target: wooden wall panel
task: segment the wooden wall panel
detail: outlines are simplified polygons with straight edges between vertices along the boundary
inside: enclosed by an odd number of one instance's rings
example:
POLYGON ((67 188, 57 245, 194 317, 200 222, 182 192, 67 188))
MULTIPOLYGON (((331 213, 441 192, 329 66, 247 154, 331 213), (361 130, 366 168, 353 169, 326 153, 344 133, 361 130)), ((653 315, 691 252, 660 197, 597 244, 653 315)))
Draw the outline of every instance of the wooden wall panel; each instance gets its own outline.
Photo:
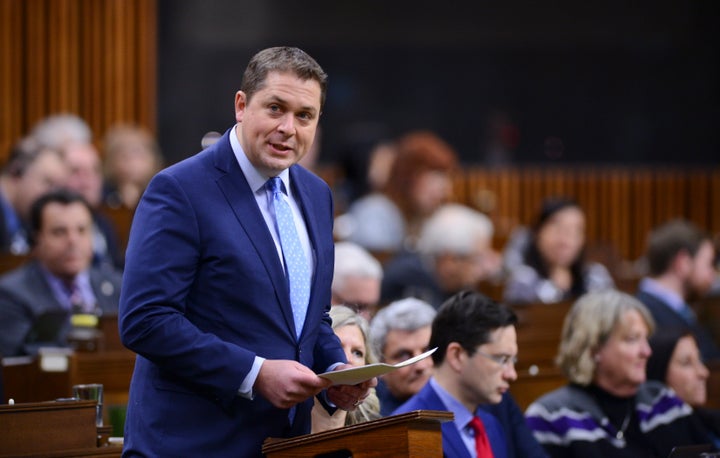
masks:
POLYGON ((498 169, 489 169, 466 167, 463 173, 456 178, 457 200, 488 214, 494 220, 496 233, 495 248, 502 248, 513 228, 522 225, 532 225, 544 198, 562 196, 575 198, 587 213, 587 238, 590 243, 597 246, 599 254, 634 261, 643 255, 647 234, 654 226, 673 218, 682 217, 691 220, 701 228, 715 234, 720 233, 720 170, 669 168, 643 169, 620 167, 591 168, 587 167, 525 167, 498 169))
POLYGON ((0 0, 0 121, 0 159, 4 158, 13 139, 18 138, 22 135, 24 128, 23 120, 16 107, 22 106, 22 84, 25 79, 25 67, 23 63, 22 41, 23 27, 23 4, 15 0, 0 0))
POLYGON ((155 0, 0 0, 0 101, 0 160, 5 158, 11 145, 30 130, 35 122, 48 115, 63 112, 75 113, 85 119, 98 139, 109 126, 117 122, 135 122, 154 132, 156 128, 157 6, 155 0))

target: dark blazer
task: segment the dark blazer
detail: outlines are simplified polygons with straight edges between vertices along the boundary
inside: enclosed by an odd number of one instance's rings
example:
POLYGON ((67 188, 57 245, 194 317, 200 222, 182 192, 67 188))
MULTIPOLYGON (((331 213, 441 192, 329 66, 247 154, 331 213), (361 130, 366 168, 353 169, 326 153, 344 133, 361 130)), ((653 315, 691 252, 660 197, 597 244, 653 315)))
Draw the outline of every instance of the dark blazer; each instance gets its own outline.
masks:
POLYGON ((211 147, 155 175, 136 210, 129 238, 120 308, 120 334, 125 345, 138 354, 131 385, 125 430, 124 454, 128 455, 261 457, 261 443, 268 437, 289 437, 309 432, 312 398, 296 406, 294 420, 290 423, 288 410, 275 408, 257 393, 252 401, 238 395, 239 387, 251 369, 255 356, 271 359, 296 360, 320 374, 335 362, 345 361, 344 353, 332 329, 328 313, 334 258, 332 231, 333 210, 330 189, 323 181, 298 165, 290 167, 291 185, 305 219, 316 262, 307 317, 299 341, 296 336, 286 280, 273 240, 230 145, 228 132, 211 147))
POLYGON ((660 298, 645 291, 639 290, 636 294, 637 299, 647 307, 655 321, 656 325, 659 329, 673 327, 688 327, 693 334, 698 344, 701 355, 704 360, 713 360, 720 359, 720 349, 714 341, 708 330, 703 327, 697 320, 692 323, 687 322, 684 318, 669 305, 660 298))
MULTIPOLYGON (((70 311, 64 308, 55 297, 50 286, 42 272, 38 261, 32 260, 0 277, 0 353, 4 356, 15 356, 36 353, 39 346, 63 346, 67 344, 66 338, 70 328, 70 311)), ((89 272, 91 286, 95 294, 98 307, 106 314, 117 314, 122 274, 114 270, 91 268, 89 272)))
MULTIPOLYGON (((444 404, 429 382, 419 392, 393 412, 393 415, 419 410, 435 410, 446 411, 444 404)), ((460 435, 453 421, 449 421, 441 424, 443 453, 446 458, 470 458, 471 456, 460 435)), ((505 433, 497 418, 481 409, 478 413, 483 423, 495 458, 503 458, 509 456, 505 444, 505 433)))
POLYGON ((10 237, 8 231, 6 219, 5 214, 0 207, 0 252, 5 253, 10 251, 10 237))

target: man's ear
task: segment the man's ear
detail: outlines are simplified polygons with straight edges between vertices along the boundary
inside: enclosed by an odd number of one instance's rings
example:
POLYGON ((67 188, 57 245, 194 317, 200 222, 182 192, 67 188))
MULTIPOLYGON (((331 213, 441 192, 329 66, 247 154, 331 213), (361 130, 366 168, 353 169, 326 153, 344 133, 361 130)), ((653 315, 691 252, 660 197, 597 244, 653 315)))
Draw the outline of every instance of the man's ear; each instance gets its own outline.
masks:
POLYGON ((673 272, 677 273, 679 275, 684 278, 692 269, 693 260, 691 255, 687 250, 683 249, 677 253, 673 259, 671 264, 673 272))
POLYGON ((457 342, 451 342, 448 346, 446 352, 445 359, 445 363, 449 365, 455 372, 461 372, 463 368, 468 357, 468 355, 464 348, 457 342))
POLYGON ((242 91, 237 91, 235 98, 235 110, 236 122, 242 122, 242 118, 245 110, 247 101, 246 94, 242 91))

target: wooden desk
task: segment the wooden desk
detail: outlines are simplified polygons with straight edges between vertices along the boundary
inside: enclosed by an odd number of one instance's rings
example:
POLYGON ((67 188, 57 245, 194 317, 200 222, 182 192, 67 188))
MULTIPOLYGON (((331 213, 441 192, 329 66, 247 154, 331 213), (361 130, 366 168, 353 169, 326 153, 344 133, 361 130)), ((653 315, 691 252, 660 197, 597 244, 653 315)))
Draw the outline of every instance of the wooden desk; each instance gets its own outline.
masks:
POLYGON ((510 384, 510 391, 523 413, 527 407, 541 396, 551 391, 561 387, 567 384, 567 380, 561 372, 556 367, 538 367, 536 372, 531 373, 526 370, 518 370, 518 379, 510 384))
POLYGON ((3 363, 3 375, 5 387, 5 397, 14 399, 16 403, 47 401, 72 396, 72 385, 88 383, 100 383, 104 385, 104 401, 106 406, 127 404, 130 380, 134 369, 135 354, 126 349, 92 353, 71 353, 67 355, 67 366, 64 370, 48 371, 41 358, 4 358, 3 363))
POLYGON ((563 322, 572 304, 568 301, 552 304, 538 304, 516 305, 511 307, 518 317, 517 327, 518 361, 516 368, 519 372, 528 371, 533 367, 544 368, 553 368, 561 337, 563 322))
POLYGON ((109 457, 121 457, 122 447, 98 445, 98 429, 95 424, 96 403, 92 401, 72 401, 70 402, 53 402, 27 403, 11 405, 0 405, 0 457, 109 457))

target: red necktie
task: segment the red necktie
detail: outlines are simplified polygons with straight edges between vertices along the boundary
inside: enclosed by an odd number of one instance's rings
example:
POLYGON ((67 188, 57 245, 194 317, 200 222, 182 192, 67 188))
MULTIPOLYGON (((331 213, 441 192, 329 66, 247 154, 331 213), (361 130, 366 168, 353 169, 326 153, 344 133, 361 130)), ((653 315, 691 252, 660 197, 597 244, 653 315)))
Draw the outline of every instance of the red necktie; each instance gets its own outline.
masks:
POLYGON ((470 427, 474 430, 476 452, 478 458, 493 458, 493 454, 485 429, 483 424, 479 417, 474 416, 470 423, 470 427))

